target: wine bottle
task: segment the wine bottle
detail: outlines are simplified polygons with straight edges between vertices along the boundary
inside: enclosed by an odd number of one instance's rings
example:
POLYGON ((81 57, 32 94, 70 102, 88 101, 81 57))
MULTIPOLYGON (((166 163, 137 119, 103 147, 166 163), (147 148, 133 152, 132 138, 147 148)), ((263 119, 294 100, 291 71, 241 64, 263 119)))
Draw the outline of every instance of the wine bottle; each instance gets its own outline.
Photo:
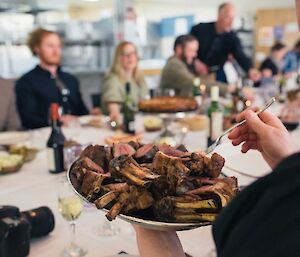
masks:
POLYGON ((280 103, 284 103, 285 101, 284 86, 285 88, 286 82, 286 77, 285 79, 284 75, 282 75, 278 82, 279 87, 278 98, 280 103))
POLYGON ((218 86, 214 86, 212 87, 211 88, 211 103, 208 109, 208 116, 210 120, 209 132, 208 141, 208 146, 210 146, 217 138, 223 131, 223 110, 220 105, 219 102, 219 90, 218 86))
POLYGON ((58 110, 59 110, 59 105, 56 103, 52 103, 50 107, 52 131, 49 138, 47 142, 47 150, 48 164, 48 168, 50 173, 59 173, 65 170, 64 167, 64 159, 63 150, 65 138, 62 132, 61 127, 61 123, 58 110))
POLYGON ((135 113, 134 106, 130 93, 131 90, 129 81, 125 85, 125 89, 126 95, 125 93, 125 98, 123 106, 123 130, 125 133, 134 134, 135 132, 135 113))
POLYGON ((193 84, 193 95, 198 105, 198 107, 200 107, 202 103, 202 98, 200 88, 200 82, 201 82, 200 78, 196 77, 195 79, 194 77, 193 84))

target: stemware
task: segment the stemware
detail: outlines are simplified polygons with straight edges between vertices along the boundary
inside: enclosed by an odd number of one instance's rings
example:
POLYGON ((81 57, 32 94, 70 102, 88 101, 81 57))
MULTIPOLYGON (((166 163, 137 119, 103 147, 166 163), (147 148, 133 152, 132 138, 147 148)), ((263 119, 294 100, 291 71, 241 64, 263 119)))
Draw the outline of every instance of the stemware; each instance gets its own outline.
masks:
POLYGON ((64 219, 69 222, 70 230, 70 242, 68 246, 64 248, 61 257, 81 257, 86 256, 87 250, 81 247, 76 243, 75 239, 75 235, 76 221, 79 217, 82 211, 83 206, 82 201, 75 193, 68 182, 65 175, 59 178, 58 199, 59 211, 64 219))

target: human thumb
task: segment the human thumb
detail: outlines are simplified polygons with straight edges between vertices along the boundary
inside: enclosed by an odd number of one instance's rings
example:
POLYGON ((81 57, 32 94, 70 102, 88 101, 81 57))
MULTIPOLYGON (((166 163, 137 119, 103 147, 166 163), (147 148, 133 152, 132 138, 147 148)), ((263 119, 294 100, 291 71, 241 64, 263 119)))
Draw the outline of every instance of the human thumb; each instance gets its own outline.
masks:
POLYGON ((245 119, 248 126, 255 132, 259 134, 263 133, 267 128, 267 126, 259 117, 256 113, 251 110, 248 110, 245 114, 245 119))

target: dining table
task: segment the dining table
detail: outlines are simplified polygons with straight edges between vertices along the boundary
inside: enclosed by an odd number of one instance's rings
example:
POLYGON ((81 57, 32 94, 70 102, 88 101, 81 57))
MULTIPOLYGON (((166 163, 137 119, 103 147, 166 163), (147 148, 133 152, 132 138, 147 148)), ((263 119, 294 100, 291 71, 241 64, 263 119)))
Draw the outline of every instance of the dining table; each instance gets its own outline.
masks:
MULTIPOLYGON (((42 206, 48 206, 54 214, 55 220, 55 228, 49 235, 31 240, 30 257, 60 257, 63 249, 69 242, 69 223, 60 215, 58 207, 58 188, 59 180, 62 174, 49 174, 47 164, 46 143, 51 131, 50 127, 40 129, 28 131, 28 136, 26 143, 39 147, 39 152, 34 160, 24 164, 18 172, 4 175, 0 175, 0 205, 11 205, 16 206, 22 211, 33 209, 42 206)), ((85 203, 81 215, 77 221, 76 232, 76 242, 88 250, 86 256, 90 257, 123 256, 129 255, 138 256, 138 249, 134 230, 131 224, 118 218, 110 223, 119 228, 119 233, 112 236, 100 236, 96 230, 102 227, 106 218, 103 211, 96 209, 93 205, 85 203)), ((260 177, 271 171, 266 164, 259 153, 255 152, 245 154, 241 153, 239 147, 233 147, 227 139, 215 150, 225 157, 225 166, 222 171, 225 175, 237 177, 241 188, 246 187, 260 177)), ((195 229, 177 232, 182 243, 184 250, 189 256, 198 257, 211 257, 216 256, 211 226, 203 226, 195 229)), ((73 127, 62 129, 67 139, 73 139, 83 145, 96 144, 105 144, 105 138, 116 133, 107 126, 99 127, 83 126, 79 124, 73 127)), ((207 131, 197 131, 187 133, 183 142, 190 151, 205 150, 207 142, 207 131)), ((146 132, 143 127, 143 115, 136 115, 137 131, 142 135, 142 141, 146 143, 155 141, 160 132, 146 132)), ((300 128, 290 133, 300 147, 300 128)), ((281 107, 275 103, 272 112, 276 113, 281 107)))

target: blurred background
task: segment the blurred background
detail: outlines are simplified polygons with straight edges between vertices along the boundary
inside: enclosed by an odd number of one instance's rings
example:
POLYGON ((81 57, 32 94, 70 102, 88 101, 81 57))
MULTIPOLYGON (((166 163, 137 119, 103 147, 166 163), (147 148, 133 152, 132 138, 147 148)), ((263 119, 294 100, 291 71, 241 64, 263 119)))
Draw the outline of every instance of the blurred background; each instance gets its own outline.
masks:
MULTIPOLYGON (((110 65, 114 49, 118 42, 125 39, 134 42, 139 48, 140 65, 144 72, 150 88, 157 87, 161 69, 172 52, 173 43, 176 36, 188 33, 192 25, 202 22, 214 21, 217 16, 217 7, 224 1, 218 0, 205 1, 201 0, 63 0, 44 1, 40 0, 11 0, 9 1, 0 1, 0 76, 7 78, 16 78, 33 68, 37 61, 31 54, 26 45, 26 40, 29 32, 39 26, 53 30, 58 31, 64 40, 63 53, 63 68, 74 74, 79 78, 85 102, 91 107, 90 95, 102 90, 99 83, 110 65)), ((271 0, 259 1, 233 0, 237 14, 234 24, 234 28, 238 33, 246 53, 251 56, 257 66, 266 58, 272 45, 277 41, 284 42, 288 47, 292 47, 299 36, 294 9, 294 0, 271 0)))

